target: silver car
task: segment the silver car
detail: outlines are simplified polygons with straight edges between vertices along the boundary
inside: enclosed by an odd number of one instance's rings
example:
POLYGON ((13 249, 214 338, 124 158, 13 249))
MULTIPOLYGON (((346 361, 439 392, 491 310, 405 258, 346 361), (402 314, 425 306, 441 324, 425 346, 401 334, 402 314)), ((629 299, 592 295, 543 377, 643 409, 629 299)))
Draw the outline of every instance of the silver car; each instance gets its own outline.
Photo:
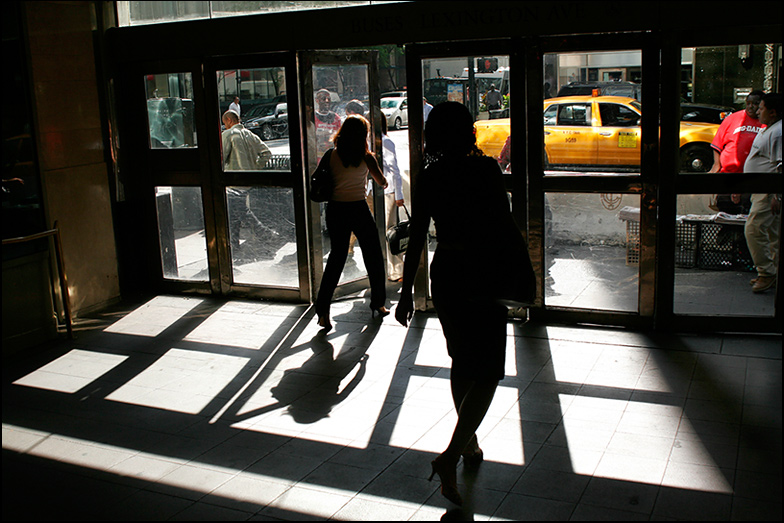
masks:
POLYGON ((386 117, 388 128, 398 130, 405 126, 408 126, 408 111, 407 98, 395 97, 381 98, 381 111, 386 117))

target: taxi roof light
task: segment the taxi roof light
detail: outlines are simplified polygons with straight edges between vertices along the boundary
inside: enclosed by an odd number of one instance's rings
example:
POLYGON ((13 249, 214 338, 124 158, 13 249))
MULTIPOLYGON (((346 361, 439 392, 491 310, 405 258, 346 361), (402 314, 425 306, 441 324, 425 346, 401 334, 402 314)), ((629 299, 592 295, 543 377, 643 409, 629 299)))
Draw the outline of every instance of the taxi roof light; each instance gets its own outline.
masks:
POLYGON ((598 97, 599 95, 599 89, 595 88, 593 89, 592 90, 592 97, 598 97))

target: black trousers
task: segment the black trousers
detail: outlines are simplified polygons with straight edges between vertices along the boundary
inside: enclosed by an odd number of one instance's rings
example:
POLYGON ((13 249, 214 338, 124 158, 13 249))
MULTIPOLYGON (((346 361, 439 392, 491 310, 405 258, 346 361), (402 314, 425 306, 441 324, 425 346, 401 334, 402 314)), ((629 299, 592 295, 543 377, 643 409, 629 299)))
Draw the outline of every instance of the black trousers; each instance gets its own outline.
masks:
POLYGON ((341 202, 331 201, 326 204, 326 223, 331 243, 331 249, 321 283, 316 302, 316 313, 320 316, 328 316, 333 295, 346 262, 352 232, 357 237, 371 286, 371 296, 370 309, 376 309, 386 304, 386 288, 384 262, 376 224, 365 200, 351 202, 341 202))

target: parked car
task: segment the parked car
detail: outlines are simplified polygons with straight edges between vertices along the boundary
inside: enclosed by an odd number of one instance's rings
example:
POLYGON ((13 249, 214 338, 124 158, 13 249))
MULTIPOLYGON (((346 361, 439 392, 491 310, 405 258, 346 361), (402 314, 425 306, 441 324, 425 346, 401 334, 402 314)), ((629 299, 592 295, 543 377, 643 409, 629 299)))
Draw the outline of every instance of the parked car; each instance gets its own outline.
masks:
POLYGON ((705 104, 681 101, 681 121, 721 124, 725 117, 733 112, 735 108, 710 104, 705 104))
MULTIPOLYGON (((640 164, 641 104, 634 98, 602 96, 573 96, 544 100, 544 111, 545 169, 564 169, 585 168, 590 170, 605 169, 638 169, 640 164)), ((712 167, 713 155, 710 145, 720 125, 714 124, 681 121, 680 129, 681 170, 695 172, 706 172, 712 167)), ((486 154, 497 158, 510 132, 510 119, 476 121, 477 144, 486 154)))
POLYGON ((405 126, 408 126, 408 111, 407 98, 393 97, 381 98, 381 110, 387 120, 387 124, 390 129, 398 130, 405 126))
POLYGON ((613 82, 570 82, 559 89, 556 97, 575 96, 592 96, 594 89, 598 90, 598 96, 622 96, 641 100, 641 84, 625 81, 615 81, 613 82))
POLYGON ((288 132, 288 126, 287 103, 279 103, 274 105, 260 106, 256 114, 250 115, 245 119, 244 126, 249 130, 258 135, 262 140, 267 141, 285 136, 288 132))

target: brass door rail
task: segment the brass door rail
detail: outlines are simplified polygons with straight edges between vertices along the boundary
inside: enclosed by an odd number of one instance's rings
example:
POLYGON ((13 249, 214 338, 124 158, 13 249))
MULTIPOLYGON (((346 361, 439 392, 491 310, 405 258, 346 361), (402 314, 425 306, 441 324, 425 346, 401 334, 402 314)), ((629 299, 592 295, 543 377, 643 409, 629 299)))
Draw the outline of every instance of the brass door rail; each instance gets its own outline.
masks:
POLYGON ((2 246, 14 244, 23 243, 49 237, 53 237, 55 246, 55 256, 60 285, 62 305, 65 313, 65 318, 67 334, 69 339, 74 339, 73 332, 72 315, 69 290, 68 291, 67 279, 62 252, 62 246, 59 228, 56 221, 53 229, 34 234, 27 236, 2 240, 2 246))

